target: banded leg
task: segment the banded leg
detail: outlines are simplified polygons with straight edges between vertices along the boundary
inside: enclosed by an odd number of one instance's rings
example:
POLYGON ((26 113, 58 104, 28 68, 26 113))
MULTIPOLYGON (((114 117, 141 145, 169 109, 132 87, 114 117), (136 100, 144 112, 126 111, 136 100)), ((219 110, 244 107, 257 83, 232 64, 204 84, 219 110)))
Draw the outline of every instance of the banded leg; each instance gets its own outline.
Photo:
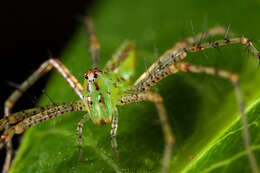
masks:
POLYGON ((237 44, 246 45, 249 50, 260 60, 260 54, 253 44, 248 38, 244 37, 237 37, 235 38, 220 40, 212 42, 199 44, 194 44, 190 46, 176 50, 171 49, 169 50, 165 53, 153 64, 137 79, 132 90, 136 92, 146 91, 148 90, 158 82, 162 79, 168 76, 168 69, 170 65, 175 64, 181 61, 182 60, 190 53, 198 52, 206 49, 220 47, 218 46, 223 46, 231 44, 237 44))
POLYGON ((132 51, 134 53, 136 48, 135 43, 129 41, 125 41, 118 49, 109 60, 105 66, 105 71, 108 72, 115 71, 119 66, 122 63, 128 58, 132 51))
POLYGON ((78 122, 76 131, 77 139, 78 150, 79 158, 80 161, 83 161, 82 150, 82 143, 83 145, 82 137, 82 133, 84 125, 89 118, 88 115, 84 115, 84 117, 79 121, 81 122, 78 122))
MULTIPOLYGON (((13 152, 13 150, 12 141, 9 141, 5 144, 6 148, 6 155, 4 163, 2 170, 2 173, 8 173, 11 163, 13 152)), ((7 118, 9 114, 6 112, 5 111, 5 116, 3 117, 7 118)), ((9 125, 7 125, 3 128, 5 128, 6 131, 9 127, 9 125)), ((5 143, 1 142, 2 145, 5 145, 3 144, 5 143)))
POLYGON ((94 25, 92 19, 90 17, 86 17, 84 21, 87 29, 88 30, 88 34, 90 38, 90 51, 92 59, 92 66, 93 68, 97 68, 99 63, 100 46, 94 27, 94 25))
MULTIPOLYGON (((22 111, 6 116, 2 119, 0 119, 0 130, 1 132, 4 128, 7 130, 9 126, 29 117, 33 116, 39 113, 44 111, 49 110, 58 105, 47 105, 49 106, 34 108, 22 111)), ((12 157, 13 150, 11 141, 6 143, 6 147, 7 151, 4 165, 2 171, 3 173, 7 173, 9 169, 12 157)), ((3 148, 4 144, 3 142, 0 142, 0 150, 3 148)))
POLYGON ((112 148, 115 158, 115 159, 119 164, 120 158, 119 160, 118 145, 117 140, 116 138, 118 126, 118 111, 117 108, 113 116, 111 128, 110 132, 111 138, 111 144, 112 148))
POLYGON ((216 69, 216 68, 191 65, 185 62, 180 62, 182 63, 177 63, 170 66, 169 69, 170 72, 175 73, 179 70, 180 70, 184 72, 201 73, 209 75, 215 75, 228 80, 231 81, 235 89, 238 105, 239 103, 239 108, 241 116, 242 126, 242 133, 244 142, 244 146, 246 150, 250 164, 253 173, 258 173, 258 166, 256 160, 256 159, 250 145, 250 134, 249 134, 247 117, 245 114, 244 109, 244 105, 240 88, 239 81, 239 76, 233 73, 222 70, 216 69))
POLYGON ((42 106, 30 109, 25 110, 10 114, 10 115, 1 119, 0 120, 0 131, 1 131, 9 125, 9 126, 16 123, 21 121, 25 119, 35 115, 39 113, 55 107, 58 105, 54 104, 52 105, 42 106))
POLYGON ((4 163, 2 170, 2 173, 8 173, 11 163, 12 159, 13 152, 12 141, 10 141, 6 143, 6 155, 4 163))
POLYGON ((220 26, 216 26, 212 28, 211 28, 208 30, 204 32, 199 33, 196 35, 192 37, 189 37, 175 44, 172 49, 175 50, 176 50, 193 45, 194 44, 203 39, 206 39, 211 36, 219 35, 223 35, 227 33, 228 32, 224 27, 220 26))
POLYGON ((172 132, 170 124, 168 120, 168 119, 165 107, 164 106, 162 97, 158 94, 153 92, 147 91, 149 92, 144 92, 131 94, 121 97, 120 104, 125 104, 134 102, 149 101, 153 102, 155 105, 158 112, 159 117, 164 135, 165 144, 164 149, 163 157, 162 162, 162 173, 164 173, 168 172, 170 160, 171 160, 171 157, 173 145, 175 142, 175 138, 172 132))
POLYGON ((79 96, 80 99, 84 99, 83 98, 82 92, 83 88, 79 82, 77 80, 63 64, 57 59, 50 59, 46 61, 32 74, 32 75, 20 85, 20 87, 13 92, 6 101, 5 104, 5 115, 10 115, 11 110, 14 105, 16 102, 28 88, 29 88, 41 77, 48 72, 53 68, 55 68, 67 82, 78 96, 79 96))
MULTIPOLYGON (((62 76, 72 88, 75 92, 80 98, 80 99, 84 99, 83 98, 82 92, 83 88, 79 82, 77 80, 63 64, 57 59, 49 59, 40 66, 37 71, 34 72, 27 80, 22 83, 20 87, 13 92, 5 102, 5 117, 9 116, 12 108, 16 102, 28 88, 30 88, 38 79, 49 71, 53 68, 55 68, 62 76)), ((11 162, 12 148, 11 142, 7 142, 7 151, 6 160, 4 166, 4 170, 8 170, 9 167, 11 162)))
POLYGON ((42 122, 65 114, 69 112, 80 111, 84 111, 86 110, 86 106, 81 99, 80 101, 74 102, 61 104, 57 104, 55 107, 48 109, 45 110, 45 111, 35 114, 35 115, 25 119, 17 124, 8 128, 9 129, 5 130, 1 136, 1 142, 6 144, 7 143, 11 140, 14 134, 20 134, 30 127, 38 124, 42 122))

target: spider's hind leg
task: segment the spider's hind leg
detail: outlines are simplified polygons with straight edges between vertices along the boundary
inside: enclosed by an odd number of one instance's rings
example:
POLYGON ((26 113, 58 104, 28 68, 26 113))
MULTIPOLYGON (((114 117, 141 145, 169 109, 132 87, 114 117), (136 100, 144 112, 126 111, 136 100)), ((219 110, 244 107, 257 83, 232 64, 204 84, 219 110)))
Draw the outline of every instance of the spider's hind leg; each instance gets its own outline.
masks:
POLYGON ((162 173, 167 173, 169 169, 170 165, 171 156, 172 154, 173 146, 175 142, 175 137, 171 129, 170 123, 169 123, 167 114, 166 110, 164 106, 162 97, 158 94, 154 92, 146 91, 148 92, 144 92, 129 94, 122 97, 121 98, 120 102, 122 103, 120 104, 125 104, 134 102, 149 101, 154 103, 156 108, 158 112, 158 114, 161 124, 164 136, 164 140, 165 140, 163 157, 162 162, 162 173))
POLYGON ((236 93, 237 99, 238 105, 239 103, 239 108, 241 116, 242 126, 242 133, 244 142, 244 146, 246 150, 250 164, 253 173, 258 173, 258 167, 256 159, 250 145, 250 133, 249 135, 247 116, 245 115, 243 99, 242 98, 242 94, 240 89, 239 80, 239 76, 236 74, 223 70, 210 67, 206 67, 194 65, 189 64, 185 62, 179 62, 181 63, 172 64, 169 68, 169 73, 175 73, 179 70, 185 72, 200 73, 210 75, 215 75, 228 80, 231 81, 234 87, 236 93))

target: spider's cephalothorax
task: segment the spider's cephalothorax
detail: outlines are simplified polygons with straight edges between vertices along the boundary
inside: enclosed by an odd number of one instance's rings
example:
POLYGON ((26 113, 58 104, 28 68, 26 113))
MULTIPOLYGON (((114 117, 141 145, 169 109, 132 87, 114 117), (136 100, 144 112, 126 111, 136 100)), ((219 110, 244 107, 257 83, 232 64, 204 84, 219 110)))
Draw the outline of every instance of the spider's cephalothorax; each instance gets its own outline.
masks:
POLYGON ((95 124, 101 125, 109 123, 111 123, 113 114, 116 110, 116 103, 114 98, 119 94, 117 93, 123 92, 125 89, 126 80, 122 77, 116 74, 107 72, 103 72, 100 70, 96 68, 94 68, 85 73, 84 92, 85 92, 84 97, 84 101, 87 106, 87 110, 90 116, 90 117, 95 124))

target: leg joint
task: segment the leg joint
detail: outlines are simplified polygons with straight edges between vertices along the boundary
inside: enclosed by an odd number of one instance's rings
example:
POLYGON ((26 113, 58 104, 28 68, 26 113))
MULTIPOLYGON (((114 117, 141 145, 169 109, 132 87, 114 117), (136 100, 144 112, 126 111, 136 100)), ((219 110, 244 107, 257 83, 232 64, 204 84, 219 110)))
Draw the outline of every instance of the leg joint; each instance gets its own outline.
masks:
POLYGON ((12 108, 12 107, 14 103, 12 100, 9 99, 5 101, 5 107, 8 107, 9 109, 12 108))
POLYGON ((153 102, 156 103, 162 103, 163 102, 163 98, 158 94, 154 92, 148 92, 147 98, 148 100, 153 102))
POLYGON ((167 135, 165 138, 165 142, 168 144, 174 144, 175 142, 175 137, 172 135, 167 135))

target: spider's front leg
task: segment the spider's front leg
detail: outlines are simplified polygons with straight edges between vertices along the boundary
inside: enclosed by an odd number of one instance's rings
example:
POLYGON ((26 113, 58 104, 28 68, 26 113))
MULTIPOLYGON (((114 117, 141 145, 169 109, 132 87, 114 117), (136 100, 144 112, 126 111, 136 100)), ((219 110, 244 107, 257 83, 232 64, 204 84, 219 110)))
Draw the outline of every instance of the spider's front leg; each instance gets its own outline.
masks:
POLYGON ((247 152, 251 167, 254 173, 258 173, 258 168, 255 157, 250 148, 249 133, 248 133, 246 117, 244 113, 244 109, 242 101, 242 95, 239 86, 238 79, 237 75, 232 75, 232 73, 221 70, 215 70, 211 68, 192 66, 186 65, 179 62, 188 56, 187 55, 192 53, 201 51, 207 49, 214 48, 231 44, 235 44, 246 45, 249 50, 260 60, 260 54, 253 44, 248 38, 244 37, 236 37, 234 38, 219 40, 211 42, 191 44, 193 40, 187 41, 182 44, 178 44, 171 49, 168 50, 154 63, 139 77, 132 88, 132 92, 145 92, 150 90, 150 88, 157 84, 161 80, 166 77, 179 71, 180 70, 185 71, 185 69, 192 72, 196 72, 210 74, 214 74, 223 78, 231 80, 234 85, 240 107, 241 116, 243 128, 243 136, 245 148, 247 152))
POLYGON ((164 173, 168 172, 173 146, 173 145, 175 142, 175 137, 173 133, 172 132, 170 124, 168 120, 167 114, 166 110, 164 106, 162 97, 158 94, 153 92, 148 91, 146 92, 142 92, 130 94, 123 96, 120 101, 121 103, 122 104, 120 105, 134 102, 149 101, 154 103, 158 112, 159 117, 164 135, 165 143, 163 156, 162 163, 162 173, 164 173))
POLYGON ((146 91, 148 90, 157 83, 161 80, 169 75, 167 69, 168 69, 170 65, 175 64, 181 61, 187 57, 187 55, 193 53, 201 51, 207 49, 234 44, 246 45, 247 47, 258 59, 260 62, 260 53, 249 39, 245 37, 236 37, 234 38, 219 40, 212 42, 205 43, 199 44, 194 44, 190 46, 185 47, 181 47, 179 50, 171 49, 167 50, 160 58, 147 69, 147 71, 142 74, 137 80, 134 85, 133 90, 134 91, 146 91))
MULTIPOLYGON (((19 88, 14 91, 5 102, 5 117, 9 116, 11 112, 11 110, 17 101, 23 94, 26 90, 32 86, 38 79, 48 72, 53 68, 54 68, 58 71, 71 87, 74 91, 79 97, 81 100, 83 97, 82 92, 83 88, 79 82, 77 80, 63 64, 57 59, 50 59, 46 61, 30 76, 21 84, 19 88)), ((6 143, 7 153, 5 162, 2 173, 3 172, 7 173, 10 166, 12 154, 12 148, 11 141, 10 141, 6 143)), ((4 128, 8 130, 8 125, 4 128)))
MULTIPOLYGON (((12 148, 8 148, 12 138, 14 134, 19 134, 23 133, 26 129, 32 126, 40 123, 47 120, 64 114, 69 112, 85 110, 85 106, 81 99, 80 101, 75 102, 71 103, 59 104, 43 107, 40 109, 41 111, 33 109, 27 110, 30 112, 31 110, 35 110, 35 114, 32 114, 17 124, 13 126, 9 127, 7 125, 7 129, 2 133, 0 141, 1 141, 1 145, 6 144, 7 148, 7 153, 7 154, 11 154, 6 156, 6 161, 3 170, 4 173, 8 172, 11 161, 11 155, 13 153, 8 153, 8 152, 12 151, 12 148)), ((16 114, 9 116, 11 117, 16 116, 16 114)), ((22 113, 19 115, 23 115, 23 111, 19 112, 22 113)))
POLYGON ((57 59, 55 59, 51 58, 43 63, 38 69, 21 84, 19 88, 14 91, 5 102, 5 115, 10 115, 11 110, 14 105, 17 101, 23 94, 26 90, 30 88, 37 80, 52 69, 55 68, 61 75, 71 87, 74 91, 79 97, 80 99, 84 99, 83 98, 82 92, 83 88, 82 86, 78 81, 71 73, 63 64, 62 62, 57 59))
POLYGON ((5 130, 1 136, 1 139, 0 139, 2 143, 6 143, 10 142, 14 134, 20 134, 24 132, 24 131, 32 126, 36 125, 42 122, 65 114, 69 112, 82 111, 86 111, 86 106, 83 100, 78 100, 80 101, 57 104, 55 106, 51 107, 44 107, 44 111, 43 109, 42 112, 37 113, 34 115, 27 118, 26 118, 17 124, 8 128, 9 129, 5 130))

